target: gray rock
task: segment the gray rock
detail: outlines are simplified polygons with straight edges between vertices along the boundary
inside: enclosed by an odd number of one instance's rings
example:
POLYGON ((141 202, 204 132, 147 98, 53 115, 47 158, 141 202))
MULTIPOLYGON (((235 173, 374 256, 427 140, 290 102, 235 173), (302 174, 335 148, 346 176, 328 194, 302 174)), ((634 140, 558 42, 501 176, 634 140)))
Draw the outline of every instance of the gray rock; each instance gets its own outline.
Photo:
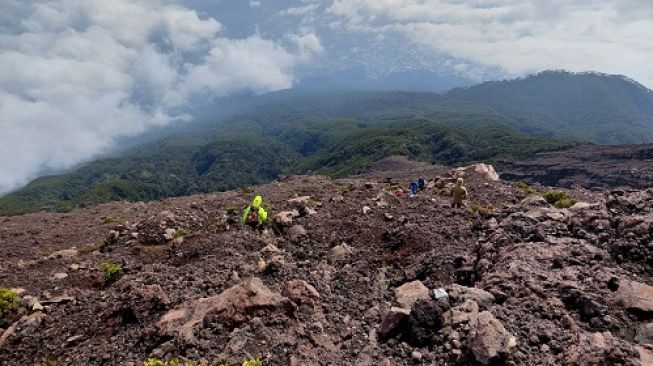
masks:
POLYGON ((54 280, 62 280, 67 278, 68 276, 68 274, 67 273, 59 272, 54 274, 53 277, 54 280))
POLYGON ((287 233, 289 238, 292 242, 296 242, 307 235, 307 231, 305 229, 302 225, 293 225, 288 231, 287 233))
POLYGON ((49 259, 59 259, 57 258, 72 259, 78 257, 79 253, 77 249, 66 249, 64 250, 56 251, 51 254, 46 258, 49 259))
POLYGON ((329 253, 329 257, 333 260, 339 260, 343 259, 347 257, 353 253, 353 248, 346 244, 347 243, 343 243, 330 249, 329 253))
POLYGON ((478 288, 462 286, 457 284, 453 284, 448 286, 449 292, 449 297, 458 302, 463 302, 467 300, 473 300, 479 305, 480 309, 485 310, 489 309, 495 300, 494 296, 490 293, 484 290, 478 288))
POLYGON ((283 211, 273 215, 272 220, 275 224, 282 226, 291 226, 293 221, 294 216, 292 211, 283 211))
POLYGON ((637 331, 635 339, 636 342, 642 344, 653 344, 653 322, 649 322, 641 325, 640 326, 637 331))
POLYGON ((164 238, 169 241, 174 239, 176 232, 176 230, 171 228, 166 228, 164 234, 164 238))

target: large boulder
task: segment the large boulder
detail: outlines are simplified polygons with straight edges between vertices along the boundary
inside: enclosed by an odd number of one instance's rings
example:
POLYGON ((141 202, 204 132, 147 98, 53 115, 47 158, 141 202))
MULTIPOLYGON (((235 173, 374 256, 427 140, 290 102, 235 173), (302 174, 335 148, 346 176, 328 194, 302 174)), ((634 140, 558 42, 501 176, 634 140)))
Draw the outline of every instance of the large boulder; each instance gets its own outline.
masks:
POLYGON ((432 345, 437 334, 443 324, 443 304, 432 300, 426 300, 420 299, 415 302, 412 308, 407 324, 408 342, 414 346, 421 347, 432 345))
POLYGON ((296 305, 289 299, 271 291, 265 286, 259 278, 254 277, 224 291, 219 295, 208 298, 203 298, 189 302, 165 314, 157 324, 160 334, 167 337, 176 337, 190 343, 195 341, 195 331, 197 326, 206 323, 218 323, 227 328, 232 329, 262 314, 269 318, 277 316, 294 319, 296 305))
POLYGON ((499 175, 496 172, 493 166, 489 164, 479 163, 473 166, 475 172, 482 174, 487 180, 492 181, 499 181, 500 179, 499 175))
POLYGON ((395 289, 395 299, 403 308, 407 309, 411 309, 413 305, 417 300, 421 299, 425 300, 430 298, 429 290, 421 281, 418 280, 406 283, 395 289))
POLYGON ((628 280, 622 280, 619 284, 617 295, 617 302, 626 308, 632 310, 645 313, 653 313, 653 287, 648 285, 628 280))
POLYGON ((507 355, 516 345, 516 338, 509 333, 504 327, 502 323, 498 320, 488 311, 483 311, 470 323, 470 331, 467 340, 468 347, 472 352, 477 362, 487 365, 501 357, 503 355, 507 355))

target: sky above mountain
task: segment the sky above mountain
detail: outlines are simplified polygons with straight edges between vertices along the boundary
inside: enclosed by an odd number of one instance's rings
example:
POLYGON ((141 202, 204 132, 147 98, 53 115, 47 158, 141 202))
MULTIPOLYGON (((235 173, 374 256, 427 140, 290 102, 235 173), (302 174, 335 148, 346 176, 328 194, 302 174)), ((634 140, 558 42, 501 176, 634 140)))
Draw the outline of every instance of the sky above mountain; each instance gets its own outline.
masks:
POLYGON ((155 127, 191 119, 193 106, 215 98, 241 93, 259 94, 285 89, 312 80, 330 80, 354 72, 362 79, 379 80, 397 73, 418 72, 431 78, 432 83, 419 85, 420 76, 401 84, 400 88, 443 88, 485 80, 518 76, 547 69, 589 70, 626 75, 653 88, 653 3, 649 0, 527 0, 229 0, 217 1, 195 0, 3 0, 0 20, 0 193, 15 189, 43 172, 67 169, 109 149, 123 138, 138 135, 155 127))

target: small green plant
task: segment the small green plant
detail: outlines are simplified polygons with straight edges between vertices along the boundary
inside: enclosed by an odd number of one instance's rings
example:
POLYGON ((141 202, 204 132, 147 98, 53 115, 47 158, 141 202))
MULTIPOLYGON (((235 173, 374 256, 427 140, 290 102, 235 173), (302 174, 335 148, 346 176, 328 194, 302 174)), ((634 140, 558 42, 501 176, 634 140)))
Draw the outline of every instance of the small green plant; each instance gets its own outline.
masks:
POLYGON ((469 213, 475 214, 486 217, 492 215, 495 209, 495 207, 491 205, 480 205, 475 203, 471 203, 468 207, 467 209, 469 213))
POLYGON ((575 200, 577 199, 570 198, 566 192, 562 190, 553 190, 544 194, 544 197, 547 202, 553 205, 558 208, 568 208, 572 206, 579 201, 575 200))
POLYGON ((106 217, 102 217, 101 220, 104 224, 113 224, 113 225, 121 223, 120 222, 120 220, 118 218, 110 216, 104 216, 106 217))
POLYGON ((338 193, 343 194, 353 190, 354 186, 351 184, 347 184, 349 185, 340 185, 336 187, 335 191, 338 193))
POLYGON ((174 239, 186 236, 190 233, 189 232, 187 229, 183 228, 180 228, 176 230, 173 236, 174 239))
POLYGON ((0 319, 4 317, 18 308, 19 304, 19 300, 17 295, 15 291, 8 288, 0 287, 0 319))
POLYGON ((563 199, 557 201, 554 205, 558 208, 568 208, 572 206, 578 202, 576 199, 567 198, 563 198, 563 199))
POLYGON ((59 362, 55 360, 51 359, 49 359, 45 361, 40 363, 40 366, 59 366, 59 362))
POLYGON ((262 362, 261 360, 257 358, 258 359, 252 359, 243 361, 242 366, 262 366, 262 362))
POLYGON ((529 196, 534 195, 539 193, 536 189, 524 182, 520 181, 516 183, 516 187, 522 191, 525 196, 529 196))
POLYGON ((108 262, 104 262, 100 265, 100 269, 102 270, 104 278, 106 282, 112 282, 116 280, 120 276, 123 274, 123 269, 121 265, 116 263, 108 262))
MULTIPOLYGON (((142 366, 199 366, 199 363, 194 361, 187 361, 183 362, 178 359, 173 359, 168 361, 164 361, 156 358, 150 358, 144 362, 142 366)), ((219 364, 214 364, 217 366, 229 366, 228 363, 221 363, 219 364)))
POLYGON ((40 234, 42 232, 39 229, 35 228, 31 228, 27 230, 27 233, 31 236, 36 236, 40 234))
POLYGON ((83 256, 91 253, 97 251, 102 250, 103 246, 104 248, 104 243, 93 243, 95 244, 90 244, 78 250, 78 256, 83 256))

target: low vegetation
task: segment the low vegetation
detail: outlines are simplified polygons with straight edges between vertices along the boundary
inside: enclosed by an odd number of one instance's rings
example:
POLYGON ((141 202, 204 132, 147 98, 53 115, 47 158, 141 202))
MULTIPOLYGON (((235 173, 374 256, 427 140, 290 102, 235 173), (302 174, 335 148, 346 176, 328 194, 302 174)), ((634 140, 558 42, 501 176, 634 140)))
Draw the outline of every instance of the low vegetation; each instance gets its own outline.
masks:
POLYGON ((180 229, 176 229, 174 234, 173 237, 174 239, 186 236, 190 233, 189 232, 187 229, 183 228, 178 228, 180 229))
POLYGON ((0 287, 0 320, 17 309, 19 305, 19 299, 15 291, 8 288, 0 287))
MULTIPOLYGON (((356 108, 351 100, 328 104, 330 100, 320 100, 315 109, 294 105, 275 105, 252 111, 251 115, 235 117, 206 127, 197 133, 173 136, 132 150, 121 157, 96 161, 67 174, 39 178, 20 190, 0 198, 0 215, 17 214, 36 211, 68 211, 74 208, 112 201, 140 201, 159 200, 169 197, 242 188, 243 193, 251 192, 250 186, 268 182, 283 174, 324 174, 336 178, 358 173, 371 163, 390 155, 402 155, 414 160, 450 165, 466 164, 479 161, 494 162, 525 157, 537 152, 571 147, 568 142, 530 137, 509 127, 509 119, 491 110, 468 105, 438 104, 434 99, 415 94, 398 95, 394 93, 368 100, 359 98, 365 107, 356 108)), ((119 224, 118 218, 106 217, 102 221, 107 224, 119 224)))
MULTIPOLYGON (((168 361, 164 361, 159 359, 151 358, 143 363, 143 366, 199 366, 199 363, 192 361, 181 361, 177 359, 173 359, 168 361)), ((241 366, 263 366, 262 360, 258 359, 250 359, 242 362, 241 366)), ((207 366, 231 366, 226 362, 222 362, 218 363, 212 363, 207 366)))
POLYGON ((524 182, 520 181, 516 183, 516 187, 522 191, 522 192, 525 196, 529 196, 539 194, 539 191, 533 187, 524 182))
POLYGON ((544 198, 548 203, 553 205, 558 208, 568 208, 572 206, 578 202, 578 200, 569 197, 568 192, 561 190, 553 190, 544 194, 544 198))
POLYGON ((102 270, 104 280, 108 283, 113 282, 116 280, 124 273, 123 268, 120 264, 109 262, 103 262, 100 266, 101 272, 102 270))

